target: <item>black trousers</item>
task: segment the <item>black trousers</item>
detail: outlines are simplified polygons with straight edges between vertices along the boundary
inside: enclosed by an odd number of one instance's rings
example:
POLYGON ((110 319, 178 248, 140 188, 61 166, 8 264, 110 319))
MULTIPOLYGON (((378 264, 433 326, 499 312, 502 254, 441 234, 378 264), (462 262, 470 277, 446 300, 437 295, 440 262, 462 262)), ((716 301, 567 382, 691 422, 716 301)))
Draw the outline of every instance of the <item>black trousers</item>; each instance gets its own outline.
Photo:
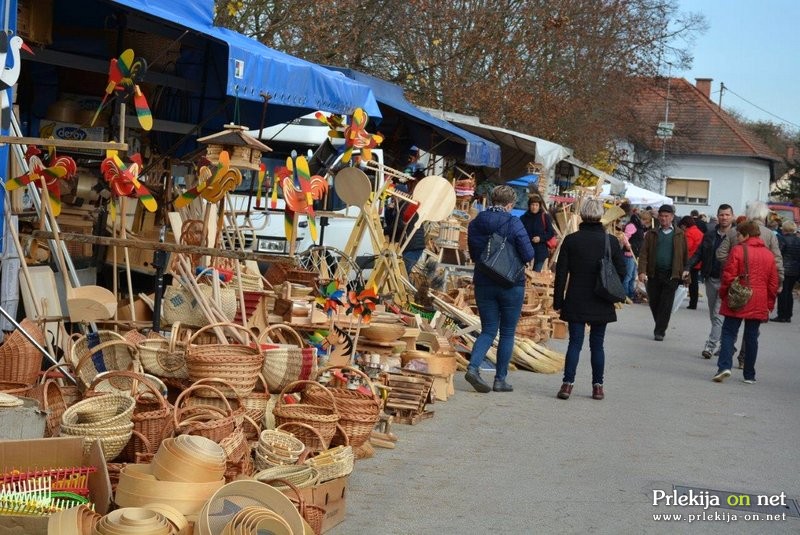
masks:
POLYGON ((699 283, 700 269, 694 268, 690 270, 690 283, 688 288, 689 300, 690 300, 689 307, 693 309, 697 307, 698 300, 699 294, 699 283))
POLYGON ((671 280, 671 272, 667 271, 656 271, 655 276, 648 278, 646 285, 649 305, 655 322, 654 335, 665 335, 671 315, 675 292, 680 282, 680 280, 671 280))

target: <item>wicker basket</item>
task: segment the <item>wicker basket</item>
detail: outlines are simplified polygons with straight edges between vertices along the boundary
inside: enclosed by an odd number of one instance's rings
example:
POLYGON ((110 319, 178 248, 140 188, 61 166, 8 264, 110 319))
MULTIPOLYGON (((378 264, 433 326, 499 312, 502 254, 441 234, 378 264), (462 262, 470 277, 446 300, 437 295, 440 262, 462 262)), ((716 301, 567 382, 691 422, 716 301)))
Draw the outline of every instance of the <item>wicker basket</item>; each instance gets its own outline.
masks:
POLYGON ((135 406, 135 401, 131 396, 120 394, 106 394, 87 398, 74 404, 65 410, 61 421, 62 431, 65 427, 88 430, 98 428, 119 426, 130 423, 135 406))
POLYGON ((249 440, 257 440, 260 432, 260 428, 270 400, 270 395, 266 381, 263 374, 258 374, 260 384, 261 383, 262 389, 253 390, 250 395, 242 399, 242 403, 245 409, 245 414, 253 423, 246 420, 243 424, 245 429, 246 435, 249 440))
POLYGON ((136 346, 127 341, 124 337, 112 331, 102 330, 79 337, 71 346, 70 357, 76 374, 87 388, 99 373, 110 371, 128 370, 138 358, 138 351, 136 346))
POLYGON ((304 463, 317 469, 320 476, 319 482, 323 482, 342 477, 351 473, 354 467, 355 458, 352 446, 338 446, 324 451, 315 457, 309 459, 304 463))
POLYGON ((28 384, 16 382, 7 382, 3 381, 5 382, 0 382, 0 393, 4 393, 17 396, 27 397, 32 387, 28 384))
POLYGON ((289 497, 292 502, 295 506, 300 514, 313 531, 314 535, 321 535, 323 522, 326 512, 325 508, 312 504, 307 504, 301 493, 299 491, 300 485, 293 484, 288 478, 283 476, 269 480, 261 480, 266 483, 277 488, 286 494, 288 489, 293 493, 289 497))
POLYGON ((188 379, 189 376, 185 360, 185 354, 186 346, 185 342, 178 342, 180 329, 180 322, 173 323, 171 337, 167 339, 159 335, 154 338, 149 338, 138 343, 137 346, 142 364, 145 370, 159 377, 182 379, 188 379))
MULTIPOLYGON (((42 355, 36 347, 17 329, 7 336, 0 347, 0 382, 22 383, 28 385, 32 385, 36 383, 42 363, 42 355)), ((20 327, 43 347, 45 343, 44 335, 37 324, 26 318, 21 322, 20 327)))
MULTIPOLYGON (((339 423, 347 434, 353 448, 358 447, 368 440, 371 433, 380 416, 382 401, 375 391, 375 387, 367 375, 355 368, 349 367, 330 367, 320 371, 320 374, 332 369, 339 369, 347 373, 359 375, 370 390, 369 394, 360 391, 343 388, 328 388, 336 402, 336 409, 339 414, 339 423)), ((308 389, 303 392, 302 400, 312 405, 325 405, 325 399, 321 394, 320 389, 308 389)))
POLYGON ((316 347, 302 347, 305 345, 301 336, 289 326, 281 324, 276 324, 263 331, 259 336, 258 343, 265 357, 262 371, 268 386, 269 392, 276 394, 284 390, 288 384, 299 380, 309 380, 316 374, 318 362, 316 347))
POLYGON ((45 431, 45 437, 57 436, 59 432, 62 416, 67 407, 67 401, 62 391, 62 386, 50 374, 60 368, 65 367, 72 367, 67 364, 57 364, 44 371, 37 385, 30 389, 28 396, 39 401, 41 408, 48 413, 45 431))
MULTIPOLYGON (((340 420, 335 399, 328 389, 314 381, 296 381, 286 386, 279 396, 273 411, 279 429, 282 424, 293 422, 306 424, 316 429, 323 438, 325 443, 328 444, 336 431, 336 423, 340 420), (302 385, 306 387, 315 388, 325 393, 326 401, 322 404, 318 405, 306 403, 300 403, 286 404, 284 395, 302 385)), ((309 444, 302 437, 298 436, 304 443, 309 444)), ((310 440, 316 438, 311 436, 305 436, 310 440)))
POLYGON ((193 385, 182 392, 176 400, 173 416, 174 429, 176 434, 189 434, 202 436, 219 443, 233 432, 236 426, 236 413, 231 407, 229 402, 222 392, 214 387, 206 385, 193 385), (184 406, 184 400, 198 389, 208 390, 219 396, 226 408, 222 409, 208 405, 184 406))
POLYGON ((235 424, 238 426, 242 425, 246 411, 242 397, 238 396, 230 397, 219 397, 220 392, 235 392, 232 387, 227 381, 217 378, 208 378, 198 380, 191 385, 197 387, 191 395, 184 398, 183 402, 185 407, 189 408, 194 407, 211 407, 226 411, 232 408, 235 418, 235 424), (213 389, 204 389, 199 387, 206 385, 216 387, 213 389))
POLYGON ((205 378, 221 378, 229 382, 232 388, 224 387, 223 391, 226 396, 248 396, 253 390, 255 386, 264 361, 264 356, 256 347, 238 344, 215 344, 195 345, 191 343, 203 332, 214 327, 227 327, 240 330, 247 334, 252 342, 256 341, 255 335, 246 328, 230 323, 218 323, 201 328, 188 340, 186 352, 186 363, 190 379, 194 381, 205 378))
POLYGON ((132 437, 120 457, 126 461, 135 462, 137 453, 152 453, 153 449, 158 449, 163 439, 172 434, 173 424, 172 414, 174 409, 167 401, 158 386, 147 377, 136 373, 123 371, 109 372, 97 377, 92 384, 93 389, 100 381, 117 378, 124 378, 128 382, 131 394, 135 396, 135 404, 131 418, 134 425, 134 430, 148 439, 146 443, 140 440, 137 435, 132 437))

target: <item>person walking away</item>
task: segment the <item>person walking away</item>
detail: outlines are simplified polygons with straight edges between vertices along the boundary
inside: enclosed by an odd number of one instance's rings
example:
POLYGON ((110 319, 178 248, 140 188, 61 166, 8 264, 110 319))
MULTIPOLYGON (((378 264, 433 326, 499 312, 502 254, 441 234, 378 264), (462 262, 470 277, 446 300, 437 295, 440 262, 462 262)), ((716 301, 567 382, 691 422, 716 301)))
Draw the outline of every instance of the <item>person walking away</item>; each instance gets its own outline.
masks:
MULTIPOLYGON (((739 225, 751 221, 757 222, 759 226, 759 236, 766 246, 775 256, 779 279, 779 289, 783 282, 784 274, 783 261, 778 238, 766 225, 766 221, 770 213, 769 207, 763 201, 749 201, 746 206, 746 214, 737 218, 736 227, 729 230, 725 239, 717 250, 717 257, 724 267, 727 260, 730 249, 738 243, 739 235, 737 231, 739 225)), ((743 369, 747 347, 743 340, 741 351, 737 357, 739 369, 743 369)))
MULTIPOLYGON (((692 257, 696 252, 703 240, 704 234, 695 223, 695 219, 690 216, 684 216, 680 221, 679 225, 686 235, 687 249, 688 256, 692 257)), ((696 263, 684 270, 689 272, 690 276, 689 293, 690 304, 687 309, 696 309, 699 295, 699 284, 700 266, 696 263)))
MULTIPOLYGON (((632 301, 635 296, 635 284, 638 273, 638 267, 637 263, 644 240, 644 235, 649 226, 646 226, 638 212, 639 211, 633 210, 627 223, 624 228, 624 233, 630 245, 633 256, 633 276, 629 283, 631 287, 625 287, 628 296, 632 301)), ((626 273, 626 281, 628 275, 626 273)), ((623 202, 623 207, 626 205, 623 202)))
POLYGON ((616 310, 614 304, 599 297, 594 293, 599 274, 600 260, 605 256, 607 239, 610 246, 611 258, 617 273, 621 279, 625 274, 626 268, 619 242, 614 237, 607 234, 600 220, 605 210, 601 199, 589 198, 580 207, 581 224, 578 231, 567 235, 562 243, 556 267, 553 307, 564 321, 568 322, 569 339, 562 385, 557 395, 560 399, 568 399, 572 393, 579 357, 583 346, 586 324, 590 326, 589 342, 592 373, 592 398, 598 400, 604 399, 604 340, 607 324, 616 321, 616 310))
POLYGON ((495 233, 507 238, 506 244, 512 246, 524 265, 534 259, 535 253, 529 237, 521 221, 509 213, 516 203, 516 192, 509 186, 502 185, 494 188, 490 194, 491 207, 481 213, 468 224, 468 246, 470 257, 477 260, 473 280, 476 302, 481 323, 481 332, 474 344, 465 378, 477 392, 485 393, 491 390, 498 392, 510 392, 514 389, 506 380, 513 349, 515 333, 524 298, 525 275, 523 270, 512 286, 501 285, 479 269, 479 261, 491 237, 495 233), (499 330, 499 336, 497 351, 495 380, 492 388, 480 377, 480 367, 499 330))
POLYGON ((734 216, 732 207, 727 204, 721 204, 717 211, 717 224, 705 234, 699 247, 689 259, 684 269, 686 272, 693 266, 700 263, 708 304, 711 327, 709 334, 701 354, 703 358, 710 359, 718 349, 723 321, 723 317, 719 312, 721 302, 719 298, 719 293, 722 265, 716 256, 716 251, 732 227, 734 216))
POLYGON ((682 230, 673 227, 674 209, 673 205, 663 204, 658 211, 658 227, 645 233, 645 240, 639 261, 639 279, 646 283, 648 301, 654 320, 654 340, 663 341, 669 324, 675 291, 684 277, 684 267, 688 258, 685 236, 682 230))
POLYGON ((743 381, 748 384, 753 384, 756 380, 755 365, 758 353, 758 341, 760 324, 768 320, 770 311, 774 307, 779 287, 776 257, 768 250, 760 236, 760 224, 755 221, 748 221, 738 226, 738 244, 731 249, 730 257, 723 270, 720 289, 721 303, 720 311, 724 318, 721 341, 721 348, 717 363, 718 371, 713 377, 713 382, 722 382, 731 375, 731 366, 735 343, 742 320, 744 320, 744 345, 746 352, 744 359, 743 381), (752 295, 741 308, 732 309, 729 304, 729 290, 735 279, 743 277, 740 283, 752 289, 752 295))
POLYGON ((541 197, 537 195, 534 195, 529 198, 528 205, 528 210, 520 218, 532 244, 535 252, 534 271, 540 272, 549 256, 549 252, 547 242, 555 236, 552 220, 550 216, 544 209, 544 204, 541 197))
POLYGON ((614 233, 621 247, 623 253, 623 257, 626 269, 624 277, 622 279, 623 288, 627 298, 626 303, 632 302, 635 294, 636 268, 636 259, 633 252, 632 247, 624 230, 624 224, 620 221, 616 221, 617 227, 614 233))
POLYGON ((782 288, 777 300, 777 315, 771 321, 786 323, 790 323, 793 311, 793 290, 800 277, 800 236, 797 235, 797 226, 792 220, 788 220, 782 223, 781 230, 782 234, 779 238, 784 268, 784 278, 782 288))

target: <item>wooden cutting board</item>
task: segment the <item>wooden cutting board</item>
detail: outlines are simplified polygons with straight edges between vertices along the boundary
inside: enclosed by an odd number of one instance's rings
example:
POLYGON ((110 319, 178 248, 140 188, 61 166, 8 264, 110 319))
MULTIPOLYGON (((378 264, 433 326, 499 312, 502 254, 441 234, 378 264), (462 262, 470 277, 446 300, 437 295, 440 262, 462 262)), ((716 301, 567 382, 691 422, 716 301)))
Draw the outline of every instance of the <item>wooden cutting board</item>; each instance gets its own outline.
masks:
POLYGON ((366 174, 358 168, 352 167, 348 167, 339 171, 334 178, 334 188, 336 193, 345 204, 361 208, 367 202, 372 191, 370 181, 366 174))
POLYGON ((421 221, 440 221, 449 217, 454 209, 456 202, 456 197, 454 188, 445 178, 435 175, 431 175, 424 178, 415 186, 412 197, 420 204, 417 213, 421 221))

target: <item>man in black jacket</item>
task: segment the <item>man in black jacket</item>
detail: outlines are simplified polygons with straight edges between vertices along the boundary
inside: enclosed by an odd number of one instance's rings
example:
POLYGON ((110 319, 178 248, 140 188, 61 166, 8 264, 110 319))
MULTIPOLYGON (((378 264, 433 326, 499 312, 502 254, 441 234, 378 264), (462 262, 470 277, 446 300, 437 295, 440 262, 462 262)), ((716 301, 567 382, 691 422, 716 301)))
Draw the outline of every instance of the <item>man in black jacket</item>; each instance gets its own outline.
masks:
POLYGON ((716 252, 725 237, 732 227, 734 220, 733 208, 727 204, 720 204, 717 213, 717 225, 705 233, 703 240, 693 256, 687 262, 685 267, 687 271, 699 261, 702 262, 701 273, 704 279, 706 296, 708 301, 711 330, 701 353, 704 358, 711 359, 720 341, 721 331, 724 318, 719 314, 721 301, 719 297, 720 280, 723 264, 717 259, 716 252))

